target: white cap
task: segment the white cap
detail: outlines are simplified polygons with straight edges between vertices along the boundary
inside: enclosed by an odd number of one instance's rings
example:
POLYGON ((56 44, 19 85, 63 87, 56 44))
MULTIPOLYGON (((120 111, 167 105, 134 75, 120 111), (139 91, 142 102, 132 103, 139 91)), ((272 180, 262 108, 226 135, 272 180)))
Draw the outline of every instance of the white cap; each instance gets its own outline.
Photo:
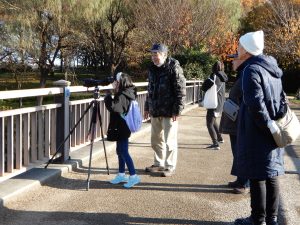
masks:
POLYGON ((118 72, 116 75, 116 79, 119 83, 120 81, 120 77, 121 79, 122 72, 118 72))
POLYGON ((241 45, 246 51, 252 55, 256 56, 257 55, 262 54, 264 47, 264 34, 262 30, 259 30, 259 31, 247 33, 240 37, 239 41, 241 45))

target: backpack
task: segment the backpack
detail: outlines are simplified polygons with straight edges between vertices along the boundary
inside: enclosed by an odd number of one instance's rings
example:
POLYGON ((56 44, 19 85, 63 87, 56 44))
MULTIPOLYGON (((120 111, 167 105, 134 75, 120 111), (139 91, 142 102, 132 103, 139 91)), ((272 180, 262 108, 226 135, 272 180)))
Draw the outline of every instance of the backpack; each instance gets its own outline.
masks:
POLYGON ((137 101, 136 100, 132 100, 131 102, 128 110, 127 113, 123 114, 121 114, 121 117, 125 120, 127 125, 131 132, 136 132, 139 130, 140 130, 142 123, 142 118, 140 110, 140 108, 137 101))

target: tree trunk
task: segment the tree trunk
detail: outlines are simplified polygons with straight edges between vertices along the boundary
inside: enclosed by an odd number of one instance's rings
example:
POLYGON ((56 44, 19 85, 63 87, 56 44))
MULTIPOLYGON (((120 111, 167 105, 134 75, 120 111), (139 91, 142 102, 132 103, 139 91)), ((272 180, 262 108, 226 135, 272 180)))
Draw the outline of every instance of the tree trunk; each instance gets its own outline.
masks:
MULTIPOLYGON (((44 68, 41 68, 40 84, 40 88, 44 88, 46 87, 46 83, 47 77, 49 73, 49 70, 44 68)), ((43 97, 42 96, 38 96, 40 97, 37 97, 37 104, 38 106, 42 105, 43 101, 43 97)))
POLYGON ((63 52, 61 49, 60 62, 60 72, 63 73, 64 63, 63 52))
POLYGON ((114 63, 111 64, 110 72, 111 74, 109 75, 113 76, 115 72, 116 67, 114 63))

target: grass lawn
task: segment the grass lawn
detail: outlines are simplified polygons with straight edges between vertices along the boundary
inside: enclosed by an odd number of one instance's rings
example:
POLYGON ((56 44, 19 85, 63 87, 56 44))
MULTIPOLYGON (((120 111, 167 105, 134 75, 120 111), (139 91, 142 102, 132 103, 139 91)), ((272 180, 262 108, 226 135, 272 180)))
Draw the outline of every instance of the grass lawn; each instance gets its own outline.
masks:
MULTIPOLYGON (((19 82, 21 85, 21 89, 26 89, 39 88, 39 81, 40 83, 39 73, 30 72, 18 77, 19 82)), ((13 75, 14 74, 8 73, 3 73, 1 74, 0 75, 0 91, 7 90, 14 90, 18 89, 17 85, 16 80, 13 75)), ((73 83, 70 85, 81 85, 82 82, 79 80, 86 78, 94 78, 94 74, 80 74, 76 76, 76 79, 70 76, 67 78, 73 83)), ((55 73, 54 76, 50 76, 47 78, 49 78, 46 83, 46 87, 53 87, 53 82, 58 80, 65 79, 64 73, 55 73)))
MULTIPOLYGON (((21 78, 21 76, 17 78, 21 84, 21 89, 28 89, 39 88, 39 73, 30 72, 25 74, 21 78)), ((18 90, 17 85, 15 79, 11 73, 0 73, 0 91, 11 90, 18 90)), ((83 79, 87 78, 102 79, 106 77, 103 75, 99 75, 96 78, 94 74, 89 74, 80 74, 76 75, 76 78, 69 76, 67 80, 71 81, 71 86, 83 85, 83 79)), ((20 99, 15 99, 1 100, 0 98, 0 111, 18 108, 20 107, 20 99)), ((50 76, 46 83, 46 87, 49 88, 54 87, 53 82, 58 80, 65 79, 64 73, 55 73, 54 76, 50 76)), ((91 98, 93 97, 91 93, 72 93, 70 100, 75 100, 82 99, 91 98)), ((36 98, 23 98, 22 101, 22 107, 28 107, 36 105, 36 98)), ((49 104, 54 103, 54 96, 43 97, 43 104, 49 104)), ((134 82, 146 81, 139 79, 134 79, 134 82)))

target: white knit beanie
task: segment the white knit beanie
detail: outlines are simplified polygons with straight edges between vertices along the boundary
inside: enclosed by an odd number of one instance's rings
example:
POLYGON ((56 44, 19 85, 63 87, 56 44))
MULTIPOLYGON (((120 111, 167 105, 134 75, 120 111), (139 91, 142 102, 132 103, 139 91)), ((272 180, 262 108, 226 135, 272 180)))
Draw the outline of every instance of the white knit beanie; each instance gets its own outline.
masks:
POLYGON ((247 33, 240 37, 239 41, 241 45, 246 51, 252 55, 257 56, 257 55, 262 54, 264 47, 264 34, 262 30, 259 30, 259 31, 247 33))

